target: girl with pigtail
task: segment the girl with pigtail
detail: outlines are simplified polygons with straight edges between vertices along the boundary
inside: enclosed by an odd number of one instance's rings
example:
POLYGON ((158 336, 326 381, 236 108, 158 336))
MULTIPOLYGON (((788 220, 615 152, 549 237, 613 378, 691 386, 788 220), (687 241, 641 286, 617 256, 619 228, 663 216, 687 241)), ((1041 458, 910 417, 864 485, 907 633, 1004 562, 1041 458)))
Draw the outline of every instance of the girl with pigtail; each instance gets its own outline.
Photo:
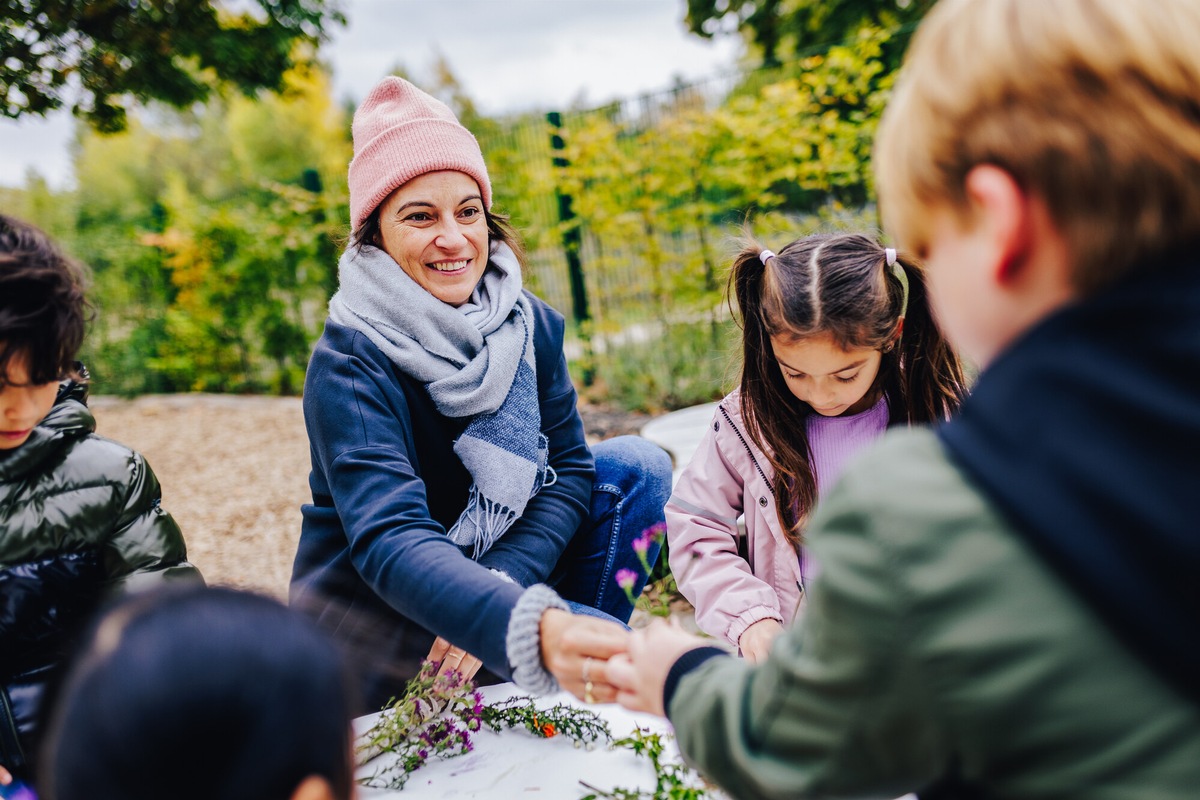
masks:
POLYGON ((695 607, 699 628, 727 641, 753 662, 764 659, 772 641, 795 616, 803 600, 805 579, 815 567, 804 560, 803 531, 808 514, 841 474, 849 460, 893 425, 942 421, 957 409, 965 388, 959 360, 935 325, 927 298, 922 268, 915 262, 861 234, 811 235, 792 242, 776 253, 750 242, 736 257, 729 278, 730 302, 736 301, 743 330, 744 363, 739 387, 719 403, 710 427, 682 475, 666 508, 670 565, 682 593, 695 607), (738 520, 744 516, 745 538, 739 538, 738 520))

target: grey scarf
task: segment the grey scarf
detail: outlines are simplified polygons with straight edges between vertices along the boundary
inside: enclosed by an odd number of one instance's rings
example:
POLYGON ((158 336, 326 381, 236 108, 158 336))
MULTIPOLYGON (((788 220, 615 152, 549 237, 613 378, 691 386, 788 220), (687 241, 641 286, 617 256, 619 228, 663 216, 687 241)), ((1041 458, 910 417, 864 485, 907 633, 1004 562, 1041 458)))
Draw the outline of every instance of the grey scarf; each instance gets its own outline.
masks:
POLYGON ((364 333, 397 367, 423 383, 439 412, 448 417, 472 418, 454 444, 454 451, 473 478, 467 507, 447 534, 457 545, 473 547, 473 557, 478 558, 521 516, 529 499, 554 480, 554 471, 547 466, 547 438, 541 433, 534 353, 532 307, 523 293, 519 263, 507 244, 495 245, 487 269, 468 301, 456 308, 437 299, 407 275, 385 251, 371 246, 348 249, 339 261, 339 289, 330 302, 329 311, 332 321, 364 333))

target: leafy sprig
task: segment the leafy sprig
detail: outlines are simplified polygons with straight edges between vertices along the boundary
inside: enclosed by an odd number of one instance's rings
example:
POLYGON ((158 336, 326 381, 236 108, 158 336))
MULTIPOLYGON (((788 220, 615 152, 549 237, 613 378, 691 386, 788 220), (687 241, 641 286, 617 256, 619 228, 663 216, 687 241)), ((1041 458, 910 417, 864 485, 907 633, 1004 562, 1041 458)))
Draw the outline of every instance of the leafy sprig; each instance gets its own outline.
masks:
POLYGON ((494 704, 485 706, 482 715, 483 724, 497 732, 504 728, 523 727, 537 737, 548 738, 561 734, 572 740, 576 745, 591 748, 598 740, 612 741, 612 736, 608 725, 596 712, 561 703, 546 709, 539 709, 532 698, 524 696, 515 696, 494 704))
POLYGON ((357 740, 355 748, 356 763, 362 765, 383 754, 393 754, 395 759, 360 781, 363 785, 379 788, 402 789, 411 773, 433 759, 455 757, 473 750, 471 734, 482 727, 483 700, 479 692, 457 672, 437 676, 436 665, 426 662, 400 698, 391 700, 372 727, 357 740))
POLYGON ((656 782, 653 791, 616 787, 610 790, 601 789, 585 782, 579 781, 590 792, 579 800, 715 800, 715 796, 696 773, 683 763, 666 757, 666 744, 673 738, 668 734, 651 733, 648 729, 636 728, 629 736, 612 742, 612 748, 623 747, 649 759, 655 772, 656 782))
POLYGON ((485 726, 496 732, 506 728, 524 728, 537 737, 546 738, 562 735, 572 740, 576 746, 592 747, 598 740, 612 741, 607 723, 595 712, 561 703, 547 709, 538 709, 532 697, 515 696, 491 705, 485 704, 481 694, 456 671, 439 677, 436 665, 426 662, 400 698, 391 700, 371 728, 358 738, 355 748, 356 761, 360 766, 386 753, 395 756, 391 761, 360 781, 365 786, 397 790, 403 788, 411 773, 433 760, 450 758, 471 752, 473 748, 472 734, 485 726))

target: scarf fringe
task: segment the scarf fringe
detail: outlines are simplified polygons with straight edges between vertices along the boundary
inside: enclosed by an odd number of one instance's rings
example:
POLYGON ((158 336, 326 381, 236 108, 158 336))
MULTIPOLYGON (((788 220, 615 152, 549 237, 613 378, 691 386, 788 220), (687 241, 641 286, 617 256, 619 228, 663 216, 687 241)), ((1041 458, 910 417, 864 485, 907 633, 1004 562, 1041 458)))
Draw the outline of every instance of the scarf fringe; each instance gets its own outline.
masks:
POLYGON ((503 505, 488 499, 480 493, 477 484, 472 484, 469 499, 465 509, 448 533, 449 538, 460 546, 473 545, 472 559, 476 560, 489 550, 495 543, 515 522, 518 517, 515 512, 503 505))

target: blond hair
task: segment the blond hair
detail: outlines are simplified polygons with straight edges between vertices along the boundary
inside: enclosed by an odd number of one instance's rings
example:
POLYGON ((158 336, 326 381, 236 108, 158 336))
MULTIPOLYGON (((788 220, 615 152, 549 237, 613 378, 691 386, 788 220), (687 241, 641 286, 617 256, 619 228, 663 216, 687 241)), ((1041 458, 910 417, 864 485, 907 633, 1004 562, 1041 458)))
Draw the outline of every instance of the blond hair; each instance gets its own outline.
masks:
POLYGON ((1068 245, 1075 287, 1085 293, 1109 284, 1139 263, 1200 241, 1200 1, 1184 0, 941 0, 922 24, 913 41, 894 96, 881 123, 874 156, 878 191, 886 222, 905 247, 922 256, 929 246, 928 210, 946 206, 965 218, 970 213, 963 183, 970 169, 981 164, 996 165, 1010 174, 1023 190, 1041 197, 1068 245))

